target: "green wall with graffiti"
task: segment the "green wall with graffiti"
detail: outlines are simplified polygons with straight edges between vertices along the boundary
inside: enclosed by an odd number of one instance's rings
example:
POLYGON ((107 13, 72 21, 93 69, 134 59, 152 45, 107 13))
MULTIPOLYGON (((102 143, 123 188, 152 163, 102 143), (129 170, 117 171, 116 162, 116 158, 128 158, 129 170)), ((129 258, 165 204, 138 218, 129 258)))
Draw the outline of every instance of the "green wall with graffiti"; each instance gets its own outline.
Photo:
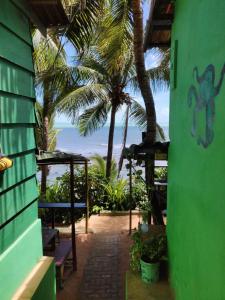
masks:
POLYGON ((171 142, 169 154, 168 222, 168 229, 169 249, 171 265, 171 281, 175 291, 177 300, 225 300, 225 282, 224 278, 225 266, 225 133, 225 80, 224 75, 225 53, 225 0, 214 1, 210 0, 199 1, 191 0, 177 0, 172 34, 171 55, 171 88, 170 111, 170 136, 171 142))

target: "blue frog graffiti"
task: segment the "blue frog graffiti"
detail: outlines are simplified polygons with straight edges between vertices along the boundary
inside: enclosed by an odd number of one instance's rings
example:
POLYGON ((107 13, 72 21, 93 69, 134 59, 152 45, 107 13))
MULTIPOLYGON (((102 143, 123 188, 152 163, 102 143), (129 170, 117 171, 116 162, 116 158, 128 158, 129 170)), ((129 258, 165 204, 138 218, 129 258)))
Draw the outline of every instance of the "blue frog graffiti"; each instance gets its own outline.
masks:
POLYGON ((193 70, 193 74, 196 81, 198 87, 191 85, 188 92, 188 106, 193 108, 192 128, 191 133, 194 138, 196 138, 198 144, 206 148, 213 142, 214 136, 214 132, 215 108, 215 99, 218 95, 220 91, 223 81, 225 73, 225 63, 221 71, 220 77, 217 84, 215 84, 215 67, 211 64, 206 67, 206 69, 200 77, 197 66, 193 70), (199 133, 197 129, 199 125, 199 115, 204 112, 204 133, 199 133))

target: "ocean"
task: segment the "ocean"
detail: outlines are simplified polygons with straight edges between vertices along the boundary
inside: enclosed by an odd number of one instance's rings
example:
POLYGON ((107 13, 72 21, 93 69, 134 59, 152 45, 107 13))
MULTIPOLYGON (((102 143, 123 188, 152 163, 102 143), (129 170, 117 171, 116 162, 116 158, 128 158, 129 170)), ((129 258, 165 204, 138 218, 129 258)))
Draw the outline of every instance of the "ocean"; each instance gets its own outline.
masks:
MULTIPOLYGON (((74 128, 65 128, 59 129, 60 131, 57 137, 57 142, 56 149, 61 151, 68 152, 67 151, 84 155, 84 156, 89 157, 93 156, 94 154, 98 154, 102 156, 106 156, 107 152, 108 136, 109 127, 103 127, 91 135, 84 137, 80 135, 78 129, 74 128)), ((122 149, 123 127, 116 127, 114 135, 114 148, 113 155, 116 160, 118 160, 122 149)), ((129 127, 127 141, 127 146, 130 146, 132 144, 136 144, 141 142, 141 132, 139 128, 135 127, 129 127)))
MULTIPOLYGON (((80 135, 78 129, 70 127, 71 128, 57 128, 60 130, 58 134, 57 139, 56 149, 65 152, 71 152, 75 153, 80 154, 89 158, 96 154, 103 156, 107 156, 108 133, 109 129, 108 127, 104 127, 95 132, 91 135, 84 137, 80 135)), ((114 140, 113 156, 118 163, 122 149, 123 127, 115 127, 114 140)), ((141 143, 142 139, 142 133, 139 128, 134 126, 130 126, 128 130, 127 142, 126 146, 128 147, 132 144, 137 144, 141 143)), ((48 181, 52 182, 55 178, 61 175, 68 170, 68 166, 51 166, 48 181)), ((166 127, 164 130, 166 135, 168 131, 166 127)), ((40 174, 38 174, 38 179, 40 179, 40 174)))

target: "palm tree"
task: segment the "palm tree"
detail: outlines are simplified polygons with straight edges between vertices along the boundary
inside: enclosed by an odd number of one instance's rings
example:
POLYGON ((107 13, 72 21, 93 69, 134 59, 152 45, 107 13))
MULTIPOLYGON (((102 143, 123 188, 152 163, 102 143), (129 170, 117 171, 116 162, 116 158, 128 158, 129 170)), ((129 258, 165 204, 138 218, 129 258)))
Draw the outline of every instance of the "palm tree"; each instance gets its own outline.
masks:
MULTIPOLYGON (((78 118, 80 133, 84 135, 90 134, 95 130, 105 125, 108 117, 108 113, 110 113, 110 123, 108 139, 108 147, 106 169, 106 177, 110 178, 112 160, 115 119, 116 113, 122 105, 130 102, 130 97, 125 91, 126 86, 127 86, 132 75, 133 68, 131 68, 132 60, 132 53, 128 50, 124 53, 123 58, 120 56, 113 66, 109 64, 107 57, 104 57, 96 46, 90 49, 87 54, 83 55, 80 64, 77 68, 72 70, 77 79, 81 85, 69 93, 59 103, 60 111, 65 111, 68 115, 73 117, 77 115, 80 108, 84 109, 84 112, 78 118)), ((67 71, 71 72, 71 69, 67 71)))
MULTIPOLYGON (((71 40, 77 51, 81 53, 88 43, 93 33, 93 27, 97 24, 99 15, 105 0, 63 0, 63 4, 70 19, 70 25, 65 28, 56 28, 49 30, 47 38, 44 38, 36 29, 33 33, 34 53, 34 60, 37 82, 37 90, 42 92, 43 99, 42 120, 42 150, 48 151, 51 147, 49 143, 49 127, 52 126, 48 123, 53 121, 55 113, 56 105, 63 95, 70 89, 71 85, 75 86, 74 80, 70 75, 61 82, 59 87, 54 81, 45 80, 44 74, 48 73, 56 68, 66 66, 66 58, 64 49, 64 45, 67 41, 66 38, 71 40)), ((46 193, 47 166, 43 166, 42 170, 41 189, 41 193, 44 197, 46 193)))
MULTIPOLYGON (((156 134, 156 115, 153 95, 149 80, 148 72, 146 72, 143 48, 143 23, 142 4, 142 0, 113 0, 114 6, 114 14, 111 23, 112 31, 114 31, 114 40, 117 40, 117 30, 121 36, 126 38, 120 38, 123 44, 128 42, 133 43, 133 47, 136 67, 137 79, 145 105, 147 121, 146 132, 146 137, 144 142, 150 146, 155 142, 156 134), (128 36, 128 32, 132 37, 132 42, 128 36), (132 33, 130 33, 130 28, 132 28, 132 33)), ((146 163, 146 182, 149 193, 149 198, 153 199, 152 195, 154 180, 154 158, 152 154, 146 163)), ((161 66, 165 68, 165 75, 167 72, 167 77, 169 81, 169 52, 164 52, 165 58, 164 62, 161 66)), ((152 203, 154 219, 156 223, 162 223, 161 213, 158 211, 156 206, 152 203)), ((115 46, 111 51, 111 53, 115 53, 115 46)))
MULTIPOLYGON (((136 80, 135 67, 133 63, 133 56, 132 49, 126 49, 123 54, 120 54, 119 58, 114 60, 114 65, 112 65, 112 61, 108 56, 102 55, 101 49, 96 46, 90 48, 88 52, 81 58, 79 66, 57 71, 59 72, 54 74, 60 81, 60 74, 70 73, 79 85, 61 99, 58 107, 60 111, 66 113, 76 121, 78 121, 80 131, 83 136, 87 135, 105 125, 110 112, 110 122, 108 140, 108 146, 106 170, 106 176, 110 178, 113 148, 113 144, 115 123, 115 117, 118 110, 125 104, 129 106, 134 101, 127 92, 127 88, 131 87, 135 90, 138 86, 136 80), (81 110, 81 114, 77 113, 81 110)), ((167 81, 164 78, 164 69, 160 70, 160 66, 151 69, 148 74, 151 76, 155 86, 160 82, 160 87, 167 85, 167 81), (157 77, 158 73, 162 75, 157 77)))
MULTIPOLYGON (((41 137, 41 143, 39 139, 39 146, 41 146, 41 150, 47 151, 52 149, 54 145, 49 142, 52 141, 53 127, 55 113, 54 102, 58 95, 59 91, 55 90, 52 84, 47 82, 44 80, 37 80, 36 87, 37 93, 43 98, 43 102, 42 107, 37 103, 37 108, 41 127, 37 132, 37 137, 41 137)), ((59 52, 60 43, 56 36, 47 36, 47 38, 43 37, 37 29, 33 35, 34 52, 33 56, 36 75, 36 78, 38 78, 39 74, 43 72, 48 72, 52 69, 56 67, 61 67, 66 64, 66 60, 65 53, 62 51, 59 52)), ((42 166, 41 179, 41 193, 42 197, 45 197, 46 191, 48 168, 47 166, 42 166)))
MULTIPOLYGON (((151 146, 155 142, 156 138, 156 114, 153 96, 145 66, 144 52, 143 45, 144 40, 143 21, 142 0, 132 0, 132 10, 134 26, 133 25, 133 30, 134 40, 133 38, 134 50, 135 62, 138 82, 145 105, 146 109, 147 123, 146 137, 144 142, 151 146)), ((158 207, 157 202, 154 196, 153 188, 154 184, 154 154, 148 156, 148 161, 146 161, 146 183, 148 188, 149 198, 151 199, 153 216, 154 222, 157 224, 163 224, 163 219, 160 211, 158 207)))
MULTIPOLYGON (((43 148, 44 150, 45 131, 43 117, 43 106, 40 102, 36 102, 36 114, 37 118, 38 126, 36 129, 36 141, 38 149, 42 150, 43 148)), ((57 138, 57 136, 60 130, 54 128, 54 122, 55 114, 52 114, 49 120, 48 125, 48 151, 54 151, 56 146, 57 138)))
MULTIPOLYGON (((81 47, 82 53, 80 61, 73 67, 64 67, 54 71, 53 76, 60 86, 62 82, 65 82, 65 76, 72 78, 71 83, 57 103, 60 111, 64 111, 76 121, 80 109, 86 109, 79 117, 79 124, 80 130, 83 135, 89 134, 105 124, 109 112, 111 112, 108 145, 106 175, 110 178, 115 122, 116 113, 124 103, 130 105, 130 95, 126 92, 126 88, 130 86, 137 88, 137 80, 133 63, 133 52, 130 46, 132 39, 132 22, 130 8, 130 4, 125 1, 115 1, 107 1, 100 22, 95 23, 97 27, 92 42, 93 46, 86 51, 81 47)), ((160 66, 149 71, 149 75, 156 87, 160 82, 164 85, 167 80, 167 70, 160 66)), ((75 45, 79 45, 72 30, 68 30, 70 33, 70 41, 75 45)), ((49 82, 52 82, 52 77, 49 75, 49 82)))

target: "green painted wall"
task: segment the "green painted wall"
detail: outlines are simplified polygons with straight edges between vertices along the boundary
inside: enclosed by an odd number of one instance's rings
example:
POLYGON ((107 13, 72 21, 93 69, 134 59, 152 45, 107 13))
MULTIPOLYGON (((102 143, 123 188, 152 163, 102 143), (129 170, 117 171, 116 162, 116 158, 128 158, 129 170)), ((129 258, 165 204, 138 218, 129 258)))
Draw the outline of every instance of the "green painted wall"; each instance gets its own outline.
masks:
POLYGON ((176 0, 175 20, 173 25, 172 40, 172 69, 171 76, 172 80, 170 106, 170 136, 171 142, 169 154, 168 222, 168 233, 171 268, 171 281, 176 293, 176 300, 225 300, 225 282, 224 278, 225 266, 225 162, 225 79, 222 71, 225 61, 225 36, 224 32, 225 20, 225 0, 214 1, 176 0), (174 48, 177 40, 177 54, 174 48), (221 78, 222 84, 219 88, 218 84, 221 78), (215 79, 212 75, 215 69, 215 79), (197 79, 197 69, 199 74, 197 79))
MULTIPOLYGON (((34 105, 35 101, 34 84, 34 71, 32 57, 33 46, 30 31, 30 26, 28 18, 21 9, 14 4, 26 3, 22 0, 14 2, 10 0, 1 0, 0 17, 0 137, 0 146, 2 151, 14 161, 13 167, 0 176, 0 296, 2 300, 10 300, 14 294, 38 262, 42 256, 41 224, 37 216, 37 204, 36 200, 38 196, 36 177, 36 169, 35 150, 36 146, 34 134, 35 118, 34 105), (14 217, 18 212, 18 217, 14 217)), ((35 299, 55 299, 55 293, 54 266, 50 267, 35 295, 35 299)))
POLYGON ((55 299, 56 291, 55 272, 55 265, 52 263, 50 267, 46 273, 42 281, 32 298, 32 300, 42 300, 44 299, 53 300, 55 299))

